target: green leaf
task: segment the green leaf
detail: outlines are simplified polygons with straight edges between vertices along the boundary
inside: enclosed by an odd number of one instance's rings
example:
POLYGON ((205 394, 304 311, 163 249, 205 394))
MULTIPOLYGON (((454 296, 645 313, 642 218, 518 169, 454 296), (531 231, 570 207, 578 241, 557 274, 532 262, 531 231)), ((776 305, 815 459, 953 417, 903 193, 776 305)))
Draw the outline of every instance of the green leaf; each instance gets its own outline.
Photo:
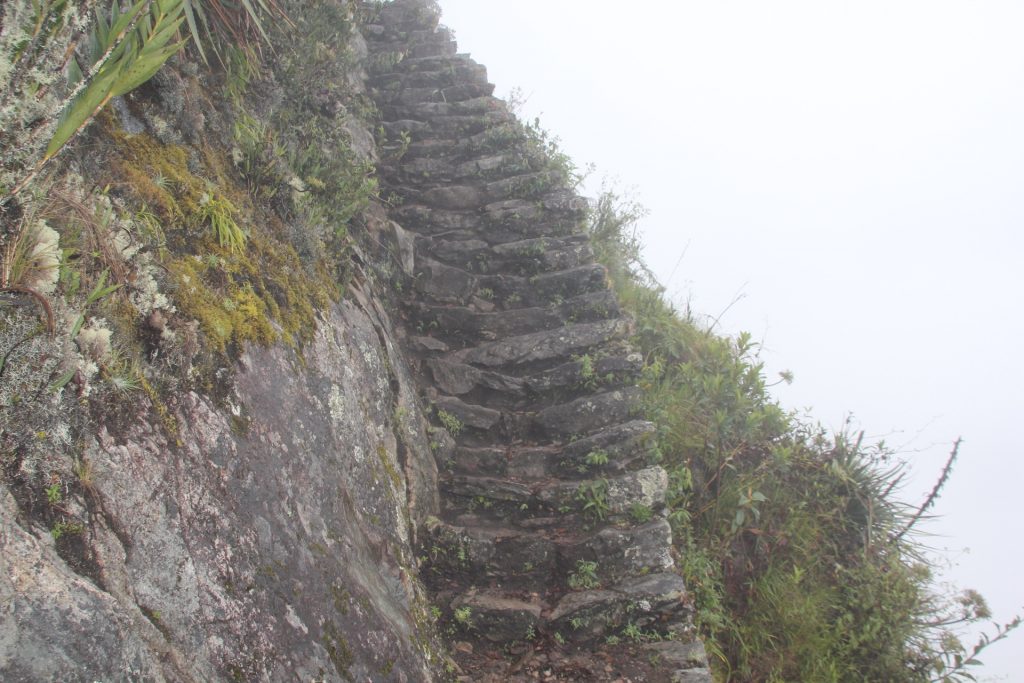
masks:
POLYGON ((140 0, 126 12, 118 17, 118 4, 116 1, 112 3, 111 25, 104 40, 108 45, 113 40, 119 40, 128 27, 133 23, 140 13, 150 4, 151 0, 140 0))
POLYGON ((104 270, 100 277, 99 281, 87 298, 86 306, 90 305, 103 298, 123 286, 120 284, 106 286, 106 281, 109 274, 109 270, 104 270))
POLYGON ((72 328, 70 335, 70 339, 75 339, 84 324, 85 320, 84 314, 80 314, 76 320, 72 328))
POLYGON ((249 0, 242 0, 242 2, 258 30, 265 40, 269 42, 269 38, 263 28, 259 18, 258 13, 249 0))
POLYGON ((69 62, 67 69, 67 78, 69 87, 74 88, 85 77, 77 59, 73 57, 69 62))
POLYGON ((118 79, 112 92, 113 96, 120 96, 138 87, 150 79, 162 66, 167 60, 176 53, 187 43, 187 39, 140 58, 135 59, 121 75, 118 79))
POLYGON ((194 5, 194 0, 184 0, 183 4, 185 14, 191 35, 200 55, 207 64, 209 63, 203 48, 196 17, 198 14, 199 20, 202 24, 205 31, 209 36, 209 27, 201 5, 194 5))
POLYGON ((111 88, 117 75, 116 71, 98 74, 94 79, 76 99, 72 102, 64 113, 47 148, 44 161, 55 155, 95 114, 103 106, 109 101, 111 88))
POLYGON ((60 390, 68 384, 75 374, 76 370, 72 369, 59 378, 50 386, 50 390, 53 392, 60 390))

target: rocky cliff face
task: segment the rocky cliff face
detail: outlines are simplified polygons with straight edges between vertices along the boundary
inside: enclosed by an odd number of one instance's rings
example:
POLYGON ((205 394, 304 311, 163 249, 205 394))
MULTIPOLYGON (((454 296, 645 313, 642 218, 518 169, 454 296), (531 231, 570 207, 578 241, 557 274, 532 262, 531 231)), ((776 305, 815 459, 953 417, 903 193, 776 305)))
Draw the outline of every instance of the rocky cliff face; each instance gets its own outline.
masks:
POLYGON ((5 571, 1 578, 5 616, 0 670, 7 681, 224 680, 428 680, 431 674, 420 629, 427 619, 423 597, 415 590, 410 509, 423 516, 436 507, 434 470, 413 383, 392 339, 388 320, 371 299, 356 291, 350 299, 325 313, 302 368, 291 351, 251 348, 240 358, 234 390, 226 409, 195 393, 182 397, 177 407, 180 446, 170 442, 142 405, 118 427, 102 423, 85 456, 92 465, 88 538, 90 564, 76 573, 58 554, 49 532, 19 524, 17 504, 6 490, 2 499, 5 571))
MULTIPOLYGON (((587 208, 565 173, 493 95, 485 69, 458 51, 430 1, 397 0, 369 13, 350 47, 355 60, 338 79, 371 95, 380 113, 381 145, 360 150, 376 164, 388 203, 365 208, 342 300, 317 307, 305 330, 291 331, 301 344, 272 343, 271 334, 239 342, 213 383, 167 382, 180 391, 138 393, 136 400, 91 405, 73 457, 42 480, 10 471, 0 486, 0 676, 6 681, 265 681, 592 680, 709 681, 702 649, 690 635, 688 592, 673 568, 670 527, 661 513, 668 479, 649 443, 654 426, 638 418, 637 377, 643 361, 629 348, 630 321, 624 319, 581 230, 587 208), (44 502, 36 489, 55 478, 64 486, 44 502), (46 528, 55 510, 78 525, 46 528)), ((114 127, 154 128, 162 118, 132 115, 127 106, 114 127)), ((186 330, 189 307, 161 309, 186 330)), ((168 78, 156 95, 157 106, 168 107, 168 78)), ((369 140, 366 128, 350 127, 353 140, 369 140)), ((207 338, 219 331, 197 313, 207 338)), ((171 298, 189 291, 184 277, 171 298)))

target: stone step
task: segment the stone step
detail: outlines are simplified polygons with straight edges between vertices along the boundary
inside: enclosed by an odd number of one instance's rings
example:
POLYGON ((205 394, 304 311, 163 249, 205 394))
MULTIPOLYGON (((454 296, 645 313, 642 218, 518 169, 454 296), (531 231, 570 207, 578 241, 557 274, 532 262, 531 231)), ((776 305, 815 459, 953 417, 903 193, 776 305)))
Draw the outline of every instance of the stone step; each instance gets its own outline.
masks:
MULTIPOLYGON (((519 506, 524 505, 528 507, 536 502, 534 490, 537 482, 527 482, 517 481, 505 478, 461 475, 452 475, 442 479, 442 486, 453 496, 468 499, 479 499, 480 505, 485 500, 494 503, 509 503, 519 506)), ((492 506, 486 506, 484 510, 490 510, 492 506)), ((469 512, 476 512, 475 508, 469 512)))
MULTIPOLYGON (((502 187, 498 183, 516 183, 515 178, 535 177, 550 168, 549 162, 540 154, 529 149, 516 148, 498 153, 486 150, 463 159, 434 155, 415 154, 406 158, 411 145, 417 145, 417 150, 432 149, 444 154, 450 154, 459 150, 446 144, 452 142, 435 131, 419 128, 420 132, 411 137, 414 141, 408 148, 400 141, 401 131, 380 146, 386 155, 379 168, 391 191, 415 204, 423 194, 431 189, 445 186, 483 183, 498 192, 502 187)), ((510 197, 527 198, 530 193, 536 191, 530 188, 529 182, 537 183, 536 188, 547 182, 544 191, 566 184, 562 172, 557 170, 552 181, 534 180, 523 183, 511 193, 494 195, 499 201, 510 197)), ((478 119, 476 124, 461 124, 455 121, 450 125, 489 125, 478 119)))
POLYGON ((562 171, 551 169, 510 177, 490 182, 484 186, 488 197, 492 202, 511 200, 535 199, 546 195, 553 191, 565 188, 568 180, 562 171))
MULTIPOLYGON (((528 277, 509 275, 477 275, 463 268, 446 264, 420 254, 414 265, 414 288, 433 303, 467 305, 474 297, 487 308, 495 307, 507 311, 526 308, 561 307, 567 299, 608 290, 606 271, 601 264, 589 264, 555 272, 537 274, 528 277)), ((478 310, 481 303, 474 303, 478 310)))
POLYGON ((457 42, 449 38, 444 38, 431 42, 408 46, 405 53, 410 57, 415 58, 420 58, 446 56, 455 56, 458 52, 457 42))
POLYGON ((504 101, 491 95, 477 98, 455 102, 426 102, 407 105, 385 105, 381 107, 381 115, 383 120, 388 122, 403 119, 426 121, 434 117, 480 115, 495 112, 508 112, 508 107, 504 101))
POLYGON ((531 395, 526 390, 524 380, 499 373, 440 358, 430 358, 425 363, 436 388, 445 395, 457 397, 461 400, 504 410, 513 410, 523 407, 530 399, 531 395))
POLYGON ((496 312, 497 306, 493 300, 482 300, 477 297, 473 307, 461 306, 440 306, 423 304, 416 308, 413 314, 416 325, 425 333, 436 335, 451 343, 475 345, 480 342, 535 333, 558 328, 570 323, 589 323, 618 318, 622 315, 617 300, 612 292, 604 290, 569 298, 557 306, 518 309, 496 312), (482 310, 489 307, 489 313, 482 310))
POLYGON ((536 499, 541 506, 564 513, 575 512, 594 524, 602 523, 609 519, 624 520, 634 516, 642 509, 654 512, 663 508, 668 487, 668 476, 666 471, 658 465, 616 476, 573 481, 556 481, 540 485, 536 489, 536 499))
POLYGON ((392 91, 407 88, 445 88, 458 85, 474 85, 487 84, 487 68, 471 61, 453 60, 449 63, 436 70, 408 70, 405 64, 400 64, 400 69, 389 73, 374 75, 366 81, 369 87, 386 93, 392 91))
POLYGON ((558 458, 553 463, 552 472, 561 474, 587 472, 621 473, 640 460, 656 460, 657 438, 657 428, 653 423, 642 420, 634 420, 609 427, 582 438, 567 443, 560 449, 558 458))
POLYGON ((479 585, 488 581, 506 587, 529 583, 542 587, 550 581, 556 567, 557 553, 555 543, 541 534, 514 528, 482 524, 470 526, 460 526, 433 519, 428 522, 425 548, 429 562, 428 571, 443 575, 446 580, 462 582, 475 581, 479 585))
POLYGON ((618 388, 635 383, 643 368, 643 358, 641 354, 627 351, 618 354, 603 356, 584 355, 545 371, 524 378, 526 389, 534 395, 546 400, 536 402, 535 406, 539 409, 547 407, 547 403, 567 399, 584 391, 618 388))
POLYGON ((397 73, 431 72, 444 70, 450 67, 459 68, 467 64, 478 64, 469 54, 457 54, 452 56, 433 56, 416 58, 410 57, 403 57, 392 63, 389 70, 377 72, 374 76, 382 76, 397 73))
MULTIPOLYGON (((530 142, 520 123, 511 121, 503 124, 497 124, 482 131, 461 139, 441 138, 434 139, 427 137, 412 142, 405 151, 402 159, 439 158, 454 162, 468 161, 477 158, 523 149, 530 142)), ((400 102, 415 96, 425 103, 450 100, 431 99, 425 96, 426 89, 408 89, 399 93, 389 95, 400 102), (405 93, 411 93, 407 98, 405 93)), ((435 92, 441 93, 442 89, 435 92)))
POLYGON ((561 305, 567 299, 585 294, 608 290, 607 270, 600 264, 592 263, 554 272, 547 272, 527 277, 511 275, 480 275, 477 279, 477 296, 482 292, 489 292, 492 298, 504 310, 541 307, 552 305, 561 305))
POLYGON ((482 476, 528 480, 544 479, 550 477, 549 465, 561 452, 561 447, 556 445, 540 446, 516 445, 512 446, 461 447, 456 448, 446 469, 457 475, 482 476))
POLYGON ((669 570, 675 565, 671 555, 671 530, 666 520, 659 519, 631 528, 607 527, 596 532, 581 534, 572 531, 530 530, 486 523, 483 519, 472 525, 449 524, 435 518, 428 522, 424 549, 429 561, 429 570, 451 583, 484 585, 487 581, 494 585, 508 587, 531 583, 538 587, 553 585, 561 592, 581 588, 611 585, 628 577, 669 570))
POLYGON ((549 479, 557 477, 578 478, 585 475, 594 476, 620 475, 640 465, 653 465, 658 461, 655 424, 641 420, 635 420, 607 428, 585 438, 569 442, 544 445, 517 444, 504 446, 467 447, 461 446, 456 448, 444 468, 449 472, 460 475, 511 478, 521 481, 549 479))
POLYGON ((565 589, 570 590, 586 587, 589 582, 595 582, 600 586, 611 585, 630 577, 671 570, 675 565, 672 555, 672 532, 668 521, 660 517, 648 522, 634 526, 618 527, 608 526, 585 538, 576 541, 557 544, 557 571, 565 589))
MULTIPOLYGON (((475 431, 480 432, 490 432, 494 438, 499 436, 509 428, 507 415, 501 411, 487 407, 466 402, 452 396, 436 395, 431 399, 436 408, 456 418, 460 424, 458 428, 448 431, 465 432, 475 431)), ((453 433, 452 437, 458 437, 459 433, 453 433)))
POLYGON ((466 633, 495 643, 518 641, 526 642, 533 639, 542 623, 542 614, 546 606, 538 599, 528 601, 523 599, 518 595, 509 595, 504 592, 483 590, 470 592, 456 597, 450 605, 456 625, 465 627, 466 633))
POLYGON ((465 306, 479 290, 479 277, 462 269, 444 264, 425 257, 420 257, 415 259, 413 288, 428 301, 439 304, 454 304, 465 306))
MULTIPOLYGON (((400 158, 401 167, 408 167, 412 162, 427 160, 437 163, 444 163, 450 166, 461 161, 459 157, 463 150, 463 146, 460 141, 447 138, 435 137, 418 137, 405 146, 400 158)), ((385 176, 392 171, 391 167, 386 163, 381 165, 385 176)))
POLYGON ((442 56, 454 56, 458 54, 458 46, 450 30, 440 25, 437 29, 407 27, 403 28, 386 26, 382 29, 380 24, 371 24, 363 27, 363 35, 366 42, 368 52, 371 56, 387 53, 398 53, 403 56, 416 58, 442 56))
POLYGON ((642 648, 664 668, 672 672, 669 679, 670 683, 714 683, 708 668, 708 661, 706 651, 701 641, 692 639, 692 634, 680 634, 687 638, 683 641, 677 640, 670 640, 645 644, 642 648))
MULTIPOLYGON (((391 138, 392 142, 381 145, 386 155, 379 167, 383 178, 396 188, 395 193, 400 195, 403 187, 417 192, 444 184, 462 184, 468 181, 497 181, 542 171, 547 165, 547 161, 541 156, 530 151, 516 150, 499 154, 487 152, 465 161, 454 160, 436 156, 414 156, 407 159, 403 143, 395 141, 401 138, 391 138)), ((429 144, 434 145, 444 144, 446 140, 434 137, 429 144)))
POLYGON ((634 386, 583 396, 567 403, 546 408, 537 413, 533 423, 539 433, 552 438, 580 438, 616 424, 632 420, 638 412, 642 399, 642 391, 634 386))
MULTIPOLYGON (((385 20, 385 15, 379 15, 366 32, 367 45, 371 53, 384 47, 389 47, 394 44, 410 47, 415 45, 453 41, 455 36, 448 28, 431 19, 421 23, 417 21, 412 13, 422 11, 418 9, 412 9, 408 17, 397 21, 385 20)), ((395 7, 397 3, 385 3, 384 7, 395 7)))
POLYGON ((435 236, 461 231, 492 243, 501 243, 531 238, 562 236, 580 232, 581 223, 588 209, 587 201, 578 197, 568 190, 559 190, 534 201, 518 199, 495 202, 477 210, 444 210, 419 204, 406 204, 393 211, 394 218, 406 229, 428 236, 435 236))
POLYGON ((522 412, 528 410, 535 412, 576 398, 583 392, 621 387, 635 382, 642 368, 642 356, 634 353, 624 356, 613 356, 592 360, 589 355, 528 377, 514 377, 441 358, 426 359, 426 366, 438 390, 445 395, 457 397, 466 402, 502 410, 522 412))
MULTIPOLYGON (((663 507, 668 486, 668 475, 662 467, 655 466, 613 477, 574 481, 552 480, 517 480, 499 477, 459 475, 448 475, 442 479, 442 488, 449 497, 446 501, 454 511, 463 506, 470 512, 494 520, 503 520, 507 523, 519 523, 542 514, 556 512, 560 515, 577 514, 592 525, 603 524, 608 520, 627 520, 642 508, 657 511, 663 507)), ((555 520, 554 527, 568 520, 555 520)))
POLYGON ((531 369, 539 364, 554 361, 568 361, 575 355, 586 354, 590 351, 613 341, 626 339, 632 333, 632 323, 627 319, 620 318, 588 323, 574 323, 555 329, 508 338, 453 352, 447 357, 451 360, 483 368, 502 369, 506 374, 527 375, 546 368, 531 369))
POLYGON ((373 98, 377 101, 386 104, 393 104, 408 105, 426 102, 458 102, 492 95, 495 88, 494 84, 488 83, 473 83, 467 84, 452 85, 447 87, 430 87, 404 88, 392 90, 383 90, 377 89, 372 91, 373 98))
POLYGON ((397 28, 405 30, 430 29, 437 27, 440 21, 441 15, 440 7, 429 3, 413 2, 406 0, 396 0, 390 3, 384 3, 378 6, 378 12, 375 17, 375 23, 383 26, 397 28))
MULTIPOLYGON (((513 118, 508 112, 495 111, 477 115, 435 117, 424 121, 408 119, 403 119, 388 123, 381 124, 388 140, 408 139, 410 149, 413 144, 431 140, 443 140, 455 141, 507 123, 513 118)), ((436 157, 421 157, 415 154, 410 157, 411 160, 436 159, 436 157)))
POLYGON ((581 234, 551 238, 534 238, 494 245, 479 239, 454 239, 424 237, 416 240, 416 250, 436 260, 477 274, 500 273, 522 276, 529 276, 566 270, 593 263, 594 257, 588 237, 581 234))
POLYGON ((685 623, 690 617, 689 596, 682 578, 674 573, 662 572, 640 577, 631 577, 609 588, 574 592, 564 595, 546 617, 547 629, 560 633, 562 637, 575 643, 592 642, 610 635, 621 635, 622 630, 628 626, 645 631, 666 632, 666 625, 685 623))
POLYGON ((461 162, 453 170, 452 176, 454 179, 479 178, 486 180, 499 180, 519 174, 524 174, 540 170, 546 162, 541 155, 530 150, 521 150, 515 149, 500 153, 491 153, 461 162))
POLYGON ((422 189, 389 185, 389 189, 398 194, 405 201, 432 209, 455 211, 479 211, 496 204, 512 201, 523 201, 539 199, 565 187, 565 178, 559 171, 549 170, 506 178, 482 185, 466 184, 460 185, 441 183, 428 189, 422 189))

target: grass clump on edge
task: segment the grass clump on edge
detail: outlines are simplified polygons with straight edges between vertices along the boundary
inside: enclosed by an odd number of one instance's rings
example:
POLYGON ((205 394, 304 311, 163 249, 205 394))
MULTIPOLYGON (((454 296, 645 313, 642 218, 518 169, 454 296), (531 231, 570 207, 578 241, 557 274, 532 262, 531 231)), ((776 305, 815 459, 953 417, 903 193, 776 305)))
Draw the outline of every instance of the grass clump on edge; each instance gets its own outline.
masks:
POLYGON ((959 640, 965 627, 991 617, 982 596, 970 589, 951 596, 934 585, 935 563, 919 540, 915 527, 940 493, 958 453, 958 442, 931 496, 917 508, 897 498, 904 466, 883 443, 867 444, 848 428, 835 435, 782 410, 769 393, 755 347, 747 333, 734 339, 717 335, 687 311, 676 310, 643 260, 636 226, 646 212, 606 190, 592 212, 588 228, 597 257, 605 266, 623 307, 636 318, 636 342, 647 359, 642 381, 647 416, 658 425, 659 447, 670 475, 669 510, 684 574, 697 602, 697 620, 711 653, 718 681, 967 681, 982 649, 1006 636, 1021 623, 1018 617, 970 647, 959 640))

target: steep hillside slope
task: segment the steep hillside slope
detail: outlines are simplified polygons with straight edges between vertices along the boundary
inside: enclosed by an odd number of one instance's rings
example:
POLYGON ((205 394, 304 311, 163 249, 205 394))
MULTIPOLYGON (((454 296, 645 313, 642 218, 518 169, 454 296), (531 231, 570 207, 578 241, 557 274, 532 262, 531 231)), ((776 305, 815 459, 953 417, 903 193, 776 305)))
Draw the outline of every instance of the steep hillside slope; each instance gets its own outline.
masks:
MULTIPOLYGON (((6 681, 243 681, 614 680, 709 681, 702 648, 690 635, 690 598, 674 567, 670 529, 663 513, 667 476, 652 453, 652 425, 637 416, 639 359, 626 342, 632 331, 581 231, 587 205, 569 189, 568 178, 493 96, 483 68, 458 53, 432 2, 401 0, 384 6, 338 2, 280 2, 283 14, 262 57, 256 43, 225 48, 210 67, 191 49, 172 58, 145 87, 113 100, 70 148, 3 208, 4 281, 0 297, 0 615, 0 676, 6 681)), ((18 1, 5 6, 2 27, 45 26, 57 36, 89 24, 31 21, 31 11, 65 11, 18 1)), ((75 36, 45 67, 58 75, 75 36)))

